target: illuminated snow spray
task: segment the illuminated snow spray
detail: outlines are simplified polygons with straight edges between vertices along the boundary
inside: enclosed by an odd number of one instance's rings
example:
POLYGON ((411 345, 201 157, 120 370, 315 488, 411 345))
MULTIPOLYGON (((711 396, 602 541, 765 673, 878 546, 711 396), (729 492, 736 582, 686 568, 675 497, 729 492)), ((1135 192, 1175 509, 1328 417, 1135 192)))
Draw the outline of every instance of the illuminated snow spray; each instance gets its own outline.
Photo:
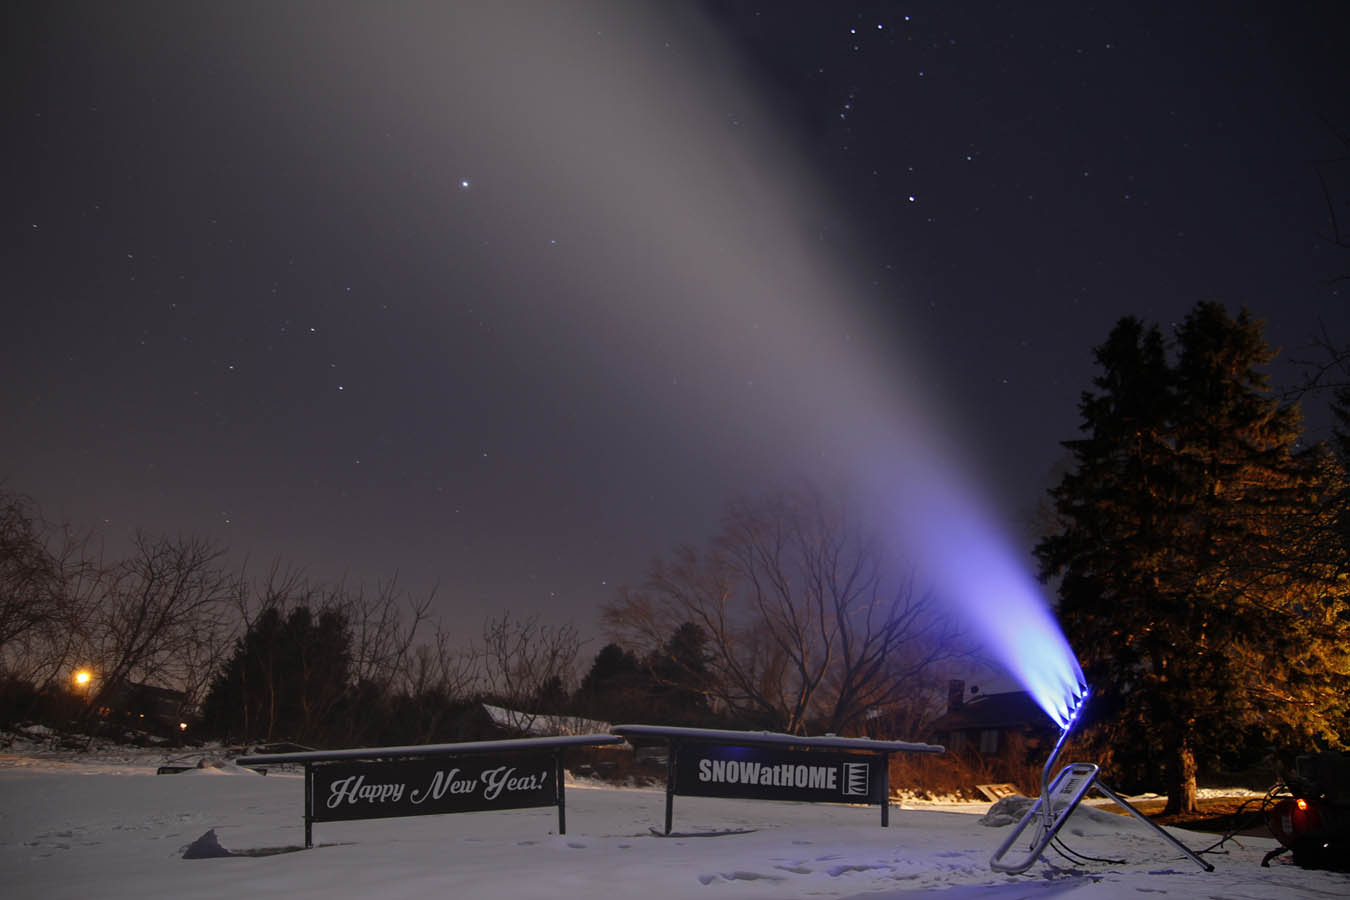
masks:
POLYGON ((1052 781, 1050 775, 1090 694, 1087 685, 1082 685, 1069 706, 1066 721, 1061 722, 1061 733, 1042 771, 1042 793, 992 857, 990 864, 994 870, 1014 874, 1023 872, 1035 862, 1055 838, 1073 811, 1086 795, 1094 789, 1124 809, 1208 872, 1215 868, 1098 780, 1099 766, 1087 763, 1070 763, 1061 768, 1052 781), (1012 847, 1025 839, 1025 852, 1019 857, 1010 860, 1006 858, 1012 847))
POLYGON ((907 484, 907 493, 924 515, 907 519, 902 526, 906 541, 918 557, 930 562, 940 591, 959 608, 981 642, 1021 684, 1062 731, 1041 772, 1042 793, 990 860, 993 870, 1017 874, 1028 869, 1050 845, 1078 803, 1094 789, 1129 812, 1207 871, 1214 868, 1100 782, 1095 764, 1069 763, 1051 776, 1091 693, 1075 655, 1008 537, 996 526, 974 490, 941 461, 929 456, 929 464, 907 484), (1010 860, 1009 852, 1020 843, 1026 851, 1010 860))
POLYGON ((913 559, 923 561, 925 574, 945 601, 955 607, 982 647, 1019 681, 1036 702, 1061 729, 1067 728, 1085 690, 1085 677, 1054 616, 1042 598, 1041 586, 1028 571, 1024 556, 1013 549, 1017 544, 991 513, 985 492, 965 477, 951 459, 952 450, 932 446, 928 435, 910 435, 900 449, 906 464, 892 495, 904 498, 896 522, 899 537, 913 559))
POLYGON ((996 522, 978 492, 941 453, 911 436, 903 454, 909 463, 901 488, 909 514, 899 518, 900 535, 916 559, 924 560, 937 591, 960 612, 978 640, 1020 683, 1062 731, 1042 771, 1040 796, 990 860, 993 870, 1015 874, 1026 871, 1053 841, 1078 803, 1094 789, 1125 809, 1207 871, 1214 868, 1100 782, 1098 765, 1072 762, 1051 775, 1091 693, 1077 659, 1019 554, 1012 549, 1016 545, 996 522), (1026 852, 1012 860, 1009 853, 1020 841, 1026 852))

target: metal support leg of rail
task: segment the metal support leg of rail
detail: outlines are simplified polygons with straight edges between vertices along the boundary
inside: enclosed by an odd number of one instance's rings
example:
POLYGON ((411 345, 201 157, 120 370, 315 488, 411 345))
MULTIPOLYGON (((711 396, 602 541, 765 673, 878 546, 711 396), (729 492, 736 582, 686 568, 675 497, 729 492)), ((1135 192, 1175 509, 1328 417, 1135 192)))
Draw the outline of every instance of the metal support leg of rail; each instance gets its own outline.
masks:
POLYGON ((306 764, 304 768, 304 801, 305 805, 304 820, 305 849, 309 849, 313 847, 312 836, 313 808, 314 797, 313 792, 313 772, 311 764, 306 764))
POLYGON ((673 821, 673 799, 676 788, 676 760, 679 749, 679 744, 672 740, 668 745, 667 763, 668 767, 666 791, 665 820, 665 834, 669 835, 672 829, 673 821))
POLYGON ((889 768, 890 753, 885 753, 881 755, 883 763, 883 796, 881 804, 881 827, 889 827, 889 799, 890 795, 889 774, 889 768))
POLYGON ((555 750, 554 755, 555 788, 558 810, 558 819, 559 823, 558 830, 559 836, 566 833, 564 768, 561 750, 555 750))

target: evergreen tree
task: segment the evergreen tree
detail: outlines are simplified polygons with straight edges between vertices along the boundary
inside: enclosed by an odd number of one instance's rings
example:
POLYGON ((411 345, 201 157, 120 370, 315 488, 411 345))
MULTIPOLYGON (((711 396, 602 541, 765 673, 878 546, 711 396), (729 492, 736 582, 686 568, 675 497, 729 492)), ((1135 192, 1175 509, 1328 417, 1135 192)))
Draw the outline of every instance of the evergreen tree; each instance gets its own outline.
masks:
POLYGON ((570 697, 560 675, 552 675, 541 684, 530 701, 529 707, 532 712, 544 715, 563 715, 569 713, 570 697))
POLYGON ((1098 737, 1115 746, 1114 763, 1164 768, 1170 811, 1194 810, 1197 757, 1208 758, 1251 739, 1307 746, 1310 742, 1341 743, 1347 678, 1345 587, 1321 537, 1336 483, 1334 465, 1322 449, 1298 453, 1299 415, 1271 398, 1261 368, 1272 359, 1256 321, 1245 311, 1234 321, 1219 304, 1201 303, 1179 328, 1176 364, 1169 365, 1160 332, 1131 318, 1121 320, 1095 356, 1103 372, 1080 403, 1085 439, 1066 442, 1076 466, 1051 492, 1060 527, 1036 547, 1044 578, 1060 577, 1060 615, 1097 691, 1098 737))
POLYGON ((1335 389, 1330 407, 1337 423, 1333 430, 1333 446, 1338 458, 1344 466, 1350 463, 1350 385, 1344 385, 1335 389))
POLYGON ((650 721, 652 682, 636 656, 616 643, 609 643, 598 652, 590 669, 584 677, 577 692, 576 705, 586 716, 613 722, 641 722, 650 721))
POLYGON ((663 721, 678 725, 693 726, 708 724, 711 712, 708 696, 711 678, 709 667, 712 658, 706 631, 694 622, 685 622, 678 626, 659 652, 653 655, 649 667, 654 685, 654 707, 661 713, 663 721))
POLYGON ((575 704, 589 715, 615 722, 651 722, 690 726, 708 724, 711 714, 708 698, 711 653, 706 632, 695 623, 687 622, 678 626, 661 646, 640 660, 630 651, 614 643, 606 645, 597 654, 577 693, 575 704))
MULTIPOLYGON (((1350 470, 1350 383, 1335 388, 1333 392, 1330 407, 1336 423, 1333 427, 1331 444, 1336 459, 1342 471, 1350 470)), ((1337 543, 1343 547, 1350 547, 1350 479, 1343 483, 1336 499, 1334 529, 1337 543)))
POLYGON ((640 666, 636 656, 616 643, 610 643, 603 647, 597 654, 590 669, 582 680, 579 691, 584 696, 598 697, 630 685, 639 671, 640 666))
POLYGON ((234 654, 214 682, 203 706, 203 725, 207 733, 246 741, 287 739, 306 744, 324 743, 345 735, 334 715, 349 688, 351 669, 351 635, 343 615, 328 608, 315 616, 307 606, 294 607, 286 617, 273 605, 263 610, 237 642, 234 654))

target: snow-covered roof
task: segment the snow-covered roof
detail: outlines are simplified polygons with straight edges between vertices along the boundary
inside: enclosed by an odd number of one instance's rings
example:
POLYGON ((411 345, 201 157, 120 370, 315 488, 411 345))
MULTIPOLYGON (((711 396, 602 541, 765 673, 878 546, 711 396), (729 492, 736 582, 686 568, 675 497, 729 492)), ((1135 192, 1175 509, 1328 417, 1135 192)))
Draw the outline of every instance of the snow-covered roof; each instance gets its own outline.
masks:
POLYGON ((606 722, 575 716, 548 715, 521 711, 485 703, 481 706, 496 725, 528 735, 539 736, 581 735, 608 732, 611 726, 606 722))

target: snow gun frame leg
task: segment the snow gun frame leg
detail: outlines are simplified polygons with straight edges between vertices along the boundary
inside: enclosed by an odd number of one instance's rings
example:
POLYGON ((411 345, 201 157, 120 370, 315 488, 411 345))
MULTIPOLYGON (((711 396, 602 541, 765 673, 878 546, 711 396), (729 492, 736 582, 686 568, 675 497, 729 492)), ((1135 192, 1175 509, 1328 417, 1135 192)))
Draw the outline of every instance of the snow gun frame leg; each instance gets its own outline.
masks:
POLYGON ((1039 858, 1085 796, 1094 789, 1121 807, 1208 872, 1215 868, 1099 781, 1099 767, 1094 764, 1072 763, 1062 767, 1051 782, 1049 776, 1086 701, 1090 691, 1084 686, 1070 711, 1060 736, 1042 771, 1042 793, 992 857, 990 863, 992 870, 1013 874, 1023 873, 1039 858), (1005 856, 1034 822, 1040 831, 1023 857, 1013 861, 1005 861, 1005 856))

